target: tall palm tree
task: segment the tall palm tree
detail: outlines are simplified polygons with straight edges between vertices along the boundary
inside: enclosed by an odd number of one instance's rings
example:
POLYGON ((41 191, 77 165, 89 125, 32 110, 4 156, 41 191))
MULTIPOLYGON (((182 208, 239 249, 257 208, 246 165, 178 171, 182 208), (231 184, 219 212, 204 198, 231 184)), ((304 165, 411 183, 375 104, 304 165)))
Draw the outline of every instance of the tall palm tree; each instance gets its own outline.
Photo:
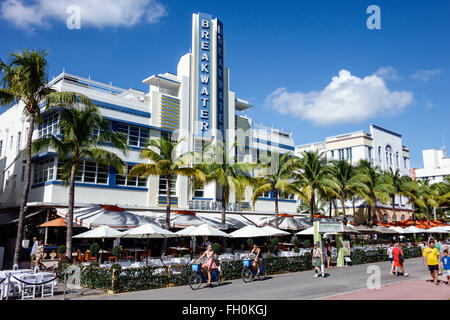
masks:
POLYGON ((433 204, 432 190, 430 185, 430 181, 431 180, 428 179, 424 180, 420 180, 419 182, 419 186, 418 195, 420 199, 424 205, 427 222, 427 223, 430 227, 430 208, 433 204))
POLYGON ((0 82, 0 105, 7 105, 18 103, 23 106, 24 113, 28 119, 29 126, 25 154, 26 162, 25 179, 25 183, 20 205, 17 234, 13 261, 14 265, 19 263, 19 258, 24 226, 25 207, 27 203, 31 180, 31 152, 32 138, 36 121, 40 119, 40 107, 43 105, 52 105, 53 102, 59 101, 64 97, 65 102, 84 102, 88 100, 84 95, 67 92, 56 92, 48 86, 48 66, 46 58, 47 53, 45 51, 23 50, 22 52, 10 54, 12 59, 7 64, 0 60, 0 71, 2 75, 0 82))
MULTIPOLYGON (((149 160, 151 163, 136 164, 130 171, 129 175, 130 178, 138 176, 147 177, 150 175, 165 177, 167 182, 166 197, 166 219, 165 228, 170 229, 171 195, 171 184, 173 175, 178 175, 193 178, 205 182, 206 178, 203 172, 198 169, 190 167, 190 160, 192 157, 192 153, 187 153, 177 156, 177 148, 182 140, 181 140, 176 143, 164 138, 158 139, 150 139, 150 140, 146 148, 142 150, 140 155, 141 159, 149 160)), ((164 242, 164 246, 166 246, 166 242, 164 242)))
POLYGON ((403 176, 402 178, 403 182, 401 185, 402 194, 408 198, 408 204, 411 204, 412 208, 412 219, 413 221, 412 223, 415 227, 416 223, 416 206, 425 208, 425 204, 419 196, 419 186, 417 182, 412 180, 411 177, 407 176, 403 176))
MULTIPOLYGON (((220 186, 222 195, 221 200, 221 221, 224 225, 226 221, 226 206, 229 202, 230 195, 233 190, 237 201, 239 202, 246 187, 252 185, 254 182, 250 174, 251 170, 254 166, 248 163, 243 163, 235 162, 233 157, 227 156, 232 154, 231 151, 227 153, 226 147, 223 146, 223 143, 218 142, 214 147, 214 152, 211 154, 199 164, 198 164, 193 167, 204 173, 206 178, 203 184, 200 180, 200 185, 207 185, 213 182, 215 182, 217 186, 220 186)), ((194 181, 194 185, 199 185, 199 183, 194 181)))
POLYGON ((310 212, 310 217, 311 223, 314 219, 316 195, 319 191, 322 194, 333 194, 337 197, 339 197, 338 191, 338 185, 331 175, 331 169, 327 164, 325 157, 317 151, 306 151, 301 154, 301 158, 295 160, 295 171, 293 175, 295 179, 295 184, 300 192, 299 196, 306 199, 309 204, 310 212))
POLYGON ((359 173, 351 163, 345 160, 341 160, 337 161, 331 161, 331 169, 332 177, 337 184, 337 189, 338 197, 341 202, 342 207, 344 216, 346 215, 345 201, 352 195, 355 190, 367 191, 367 187, 363 181, 364 179, 363 175, 359 173))
POLYGON ((69 188, 69 195, 67 221, 66 256, 71 260, 72 250, 73 216, 75 193, 75 180, 76 176, 79 172, 84 159, 91 159, 100 165, 107 166, 113 166, 121 173, 126 172, 126 165, 116 153, 107 150, 102 147, 103 142, 107 142, 124 153, 126 153, 127 148, 126 141, 122 134, 111 130, 108 122, 101 115, 98 109, 91 101, 86 98, 81 103, 80 99, 72 100, 73 94, 63 94, 51 98, 53 99, 48 110, 57 109, 60 117, 59 124, 61 135, 55 136, 53 135, 45 136, 33 142, 32 146, 33 152, 39 152, 51 148, 57 151, 59 155, 59 159, 62 163, 61 169, 62 179, 69 188), (73 107, 64 107, 69 105, 73 107))
POLYGON ((361 195, 364 199, 367 204, 368 208, 368 216, 367 222, 370 226, 373 223, 372 218, 372 210, 374 210, 378 201, 379 201, 385 204, 389 203, 390 199, 390 194, 393 189, 388 180, 385 176, 381 174, 381 170, 376 166, 372 166, 372 162, 365 160, 360 160, 358 167, 359 172, 362 174, 363 180, 367 187, 366 191, 362 192, 361 195))
POLYGON ((405 181, 402 179, 399 168, 394 171, 390 166, 389 170, 384 172, 384 174, 388 179, 388 183, 390 183, 391 187, 391 189, 389 193, 391 200, 392 209, 393 213, 393 217, 396 217, 395 204, 395 197, 402 194, 403 188, 402 186, 405 181))
POLYGON ((300 190, 296 188, 294 183, 292 180, 292 174, 295 169, 295 159, 288 153, 281 155, 279 153, 273 152, 271 155, 272 162, 270 167, 266 166, 261 167, 260 174, 254 178, 254 185, 253 183, 254 190, 251 199, 253 208, 257 199, 265 194, 270 192, 273 194, 275 205, 275 220, 274 218, 275 227, 278 228, 279 224, 278 220, 279 214, 279 199, 280 195, 293 194, 301 194, 300 190))

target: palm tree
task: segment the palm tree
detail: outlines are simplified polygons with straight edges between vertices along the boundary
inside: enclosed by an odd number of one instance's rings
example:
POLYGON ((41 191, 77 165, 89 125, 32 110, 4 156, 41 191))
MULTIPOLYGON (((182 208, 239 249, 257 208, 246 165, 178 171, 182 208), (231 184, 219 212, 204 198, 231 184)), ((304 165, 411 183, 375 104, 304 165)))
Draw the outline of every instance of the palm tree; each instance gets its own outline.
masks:
MULTIPOLYGON (((236 199, 239 203, 246 186, 251 186, 254 182, 250 174, 251 169, 255 166, 247 163, 235 163, 227 154, 226 150, 222 143, 218 143, 214 147, 214 154, 209 156, 213 160, 206 159, 193 167, 204 173, 206 178, 205 183, 194 181, 194 186, 207 185, 214 181, 221 189, 222 197, 221 216, 222 224, 225 224, 226 216, 226 206, 229 202, 229 198, 232 190, 234 190, 236 199)), ((231 151, 228 154, 231 154, 231 151)))
POLYGON ((419 207, 425 207, 425 206, 424 202, 420 199, 418 192, 419 190, 419 186, 417 182, 412 180, 411 177, 407 176, 403 176, 402 178, 403 182, 401 185, 402 194, 408 198, 408 204, 411 204, 412 208, 412 218, 413 222, 412 222, 415 227, 416 223, 416 215, 415 211, 416 209, 416 205, 419 207))
MULTIPOLYGON (((146 177, 150 175, 165 177, 167 182, 166 197, 166 219, 165 228, 170 229, 171 195, 171 184, 173 175, 178 175, 193 178, 205 182, 207 177, 198 169, 189 167, 189 160, 193 154, 188 153, 177 156, 177 147, 182 140, 181 140, 176 143, 164 138, 159 139, 150 139, 150 140, 146 148, 142 150, 140 155, 141 159, 146 159, 151 161, 151 163, 137 164, 129 171, 129 177, 132 178, 137 176, 146 177)), ((166 242, 164 242, 164 246, 166 246, 166 242)))
POLYGON ((254 190, 251 199, 253 208, 257 199, 267 193, 272 192, 274 197, 275 205, 275 227, 278 228, 279 224, 278 220, 279 210, 279 199, 280 195, 293 194, 301 194, 300 190, 297 189, 292 179, 292 174, 295 169, 295 158, 293 158, 291 154, 287 153, 280 156, 278 152, 271 153, 272 165, 271 167, 267 166, 263 166, 258 177, 254 178, 254 185, 253 183, 254 190))
POLYGON ((317 151, 306 151, 301 154, 301 158, 295 160, 295 171, 293 175, 295 179, 295 184, 300 191, 299 196, 306 199, 309 204, 310 210, 310 217, 311 223, 314 219, 316 193, 319 192, 322 194, 333 194, 337 197, 339 197, 338 191, 338 185, 331 175, 331 169, 327 164, 325 157, 317 151))
POLYGON ((347 199, 352 195, 355 190, 367 191, 367 187, 363 181, 364 178, 362 174, 358 173, 351 163, 345 160, 341 160, 337 161, 331 161, 331 169, 332 177, 337 184, 336 192, 338 193, 338 197, 341 202, 342 207, 344 216, 346 216, 345 201, 347 199))
POLYGON ((57 151, 59 155, 59 159, 62 163, 61 170, 63 182, 69 186, 69 198, 67 220, 66 255, 71 260, 72 248, 73 216, 75 193, 75 180, 76 176, 79 172, 84 159, 91 159, 100 165, 107 166, 113 166, 120 172, 126 172, 126 165, 116 153, 104 149, 101 145, 106 141, 116 148, 125 153, 127 149, 126 141, 122 134, 111 130, 108 121, 104 120, 97 108, 90 100, 86 98, 81 101, 78 99, 73 100, 74 96, 71 94, 61 94, 51 98, 53 99, 48 109, 57 109, 60 115, 59 126, 61 135, 57 137, 52 135, 43 137, 33 142, 32 148, 34 153, 51 148, 57 151))
POLYGON ((88 99, 84 95, 67 92, 56 92, 48 86, 48 77, 47 73, 48 65, 46 59, 46 52, 30 50, 23 50, 21 53, 11 53, 11 61, 7 64, 0 60, 0 70, 2 74, 0 93, 0 105, 8 105, 16 103, 23 105, 24 114, 27 116, 29 124, 26 148, 25 153, 26 160, 25 183, 20 205, 17 234, 13 262, 14 264, 18 264, 22 239, 23 235, 25 208, 27 203, 31 180, 31 151, 32 139, 35 123, 40 117, 40 107, 43 105, 52 105, 53 102, 62 100, 62 96, 69 104, 74 101, 81 102, 86 102, 88 99))
POLYGON ((362 176, 363 181, 367 187, 366 191, 362 192, 361 195, 364 199, 367 204, 368 208, 368 219, 367 221, 369 225, 372 225, 372 210, 374 210, 378 201, 387 204, 390 200, 390 195, 393 189, 388 180, 385 176, 381 174, 379 167, 375 166, 376 167, 372 166, 371 162, 364 160, 360 160, 358 165, 358 169, 362 176))
POLYGON ((424 205, 427 222, 427 223, 430 227, 430 214, 429 209, 430 211, 430 206, 433 204, 432 191, 430 184, 430 179, 425 179, 427 180, 420 180, 419 182, 419 186, 418 195, 420 199, 424 205))
POLYGON ((402 194, 403 188, 402 186, 404 182, 404 179, 402 179, 399 168, 394 171, 390 166, 389 170, 384 172, 384 175, 387 177, 390 184, 392 188, 391 189, 389 193, 391 200, 392 209, 393 213, 393 216, 396 217, 395 204, 395 197, 402 194))

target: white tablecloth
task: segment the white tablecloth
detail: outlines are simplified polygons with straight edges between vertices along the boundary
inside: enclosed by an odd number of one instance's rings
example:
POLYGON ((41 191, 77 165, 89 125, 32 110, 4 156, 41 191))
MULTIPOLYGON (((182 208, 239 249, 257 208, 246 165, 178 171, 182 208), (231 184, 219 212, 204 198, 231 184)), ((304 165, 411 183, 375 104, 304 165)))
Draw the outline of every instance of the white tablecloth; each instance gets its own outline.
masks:
MULTIPOLYGON (((49 276, 56 277, 53 273, 46 272, 42 272, 35 274, 30 271, 31 270, 25 269, 27 270, 17 270, 13 271, 13 270, 0 271, 0 279, 6 277, 11 273, 10 282, 9 284, 7 279, 2 282, 1 286, 3 286, 3 297, 6 297, 8 293, 12 291, 14 284, 20 286, 20 282, 14 278, 24 281, 24 277, 33 276, 35 283, 42 283, 44 276, 50 275, 49 276), (8 291, 8 284, 10 289, 8 291)), ((33 280, 27 279, 27 282, 33 282, 33 280)), ((56 285, 56 279, 53 284, 56 285)))

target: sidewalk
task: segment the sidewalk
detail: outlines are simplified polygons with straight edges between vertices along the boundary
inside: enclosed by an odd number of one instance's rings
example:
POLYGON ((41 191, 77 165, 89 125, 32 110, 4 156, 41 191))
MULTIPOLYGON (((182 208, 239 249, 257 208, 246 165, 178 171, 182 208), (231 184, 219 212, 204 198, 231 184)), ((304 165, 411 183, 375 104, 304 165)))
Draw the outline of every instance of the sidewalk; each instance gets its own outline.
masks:
POLYGON ((439 286, 437 286, 431 281, 431 277, 426 278, 412 279, 381 286, 381 289, 365 289, 358 291, 333 296, 324 298, 321 300, 446 300, 450 299, 450 287, 445 282, 441 280, 439 286))

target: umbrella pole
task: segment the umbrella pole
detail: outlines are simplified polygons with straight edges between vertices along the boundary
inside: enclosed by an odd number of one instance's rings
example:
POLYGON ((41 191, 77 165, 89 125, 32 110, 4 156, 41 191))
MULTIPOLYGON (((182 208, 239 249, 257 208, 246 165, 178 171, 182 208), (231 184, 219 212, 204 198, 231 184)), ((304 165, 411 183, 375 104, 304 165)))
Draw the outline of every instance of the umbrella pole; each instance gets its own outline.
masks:
POLYGON ((102 256, 104 252, 103 253, 104 249, 104 238, 102 238, 102 248, 100 256, 100 265, 102 262, 102 256))
POLYGON ((149 250, 148 251, 149 244, 148 246, 149 242, 149 236, 147 233, 146 248, 147 253, 146 258, 146 265, 148 268, 148 260, 149 250))

